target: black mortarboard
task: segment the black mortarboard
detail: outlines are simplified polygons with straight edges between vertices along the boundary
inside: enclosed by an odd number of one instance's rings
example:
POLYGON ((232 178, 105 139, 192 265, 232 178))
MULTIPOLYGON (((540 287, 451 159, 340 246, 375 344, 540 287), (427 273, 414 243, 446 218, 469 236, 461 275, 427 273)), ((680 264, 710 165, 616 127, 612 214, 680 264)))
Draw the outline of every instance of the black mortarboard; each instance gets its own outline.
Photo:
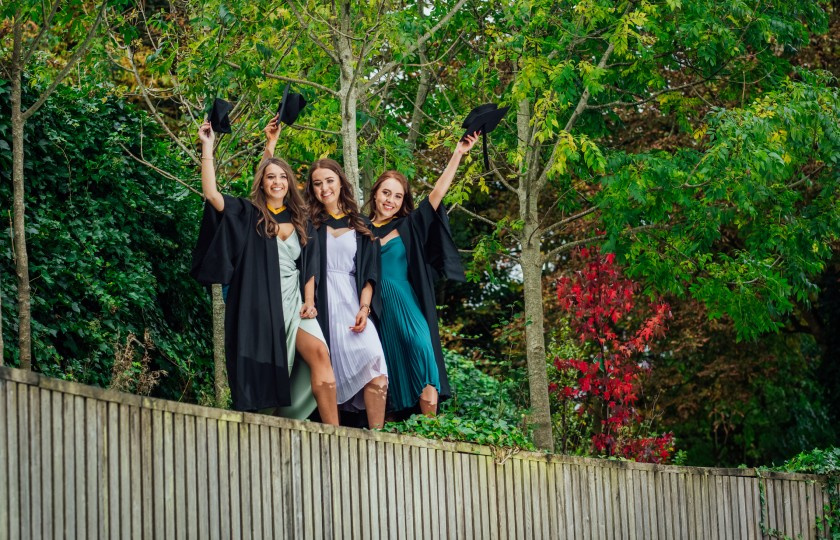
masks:
POLYGON ((487 150, 487 133, 493 131, 507 112, 509 107, 498 108, 497 104, 489 103, 477 107, 471 110, 461 126, 466 129, 462 139, 471 134, 480 131, 482 135, 483 154, 485 167, 485 170, 489 170, 489 158, 487 150))
POLYGON ((220 98, 216 98, 209 114, 209 118, 213 131, 220 133, 231 133, 232 131, 228 114, 232 110, 233 106, 228 102, 220 98))
POLYGON ((289 92, 290 84, 287 84, 284 90, 282 99, 278 109, 279 120, 290 126, 295 122, 300 112, 306 106, 306 100, 300 93, 289 92))

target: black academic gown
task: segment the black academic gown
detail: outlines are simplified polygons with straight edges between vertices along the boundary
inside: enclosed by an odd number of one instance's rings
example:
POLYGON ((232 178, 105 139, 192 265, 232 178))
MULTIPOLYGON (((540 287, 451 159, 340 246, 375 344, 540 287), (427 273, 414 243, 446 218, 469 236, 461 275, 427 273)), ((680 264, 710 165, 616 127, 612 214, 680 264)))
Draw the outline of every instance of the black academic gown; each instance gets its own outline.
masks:
MULTIPOLYGON (((191 275, 203 284, 229 283, 225 319, 225 348, 228 379, 235 410, 256 411, 290 404, 289 377, 278 255, 276 239, 262 235, 263 225, 257 225, 261 212, 246 199, 224 196, 225 207, 223 212, 218 212, 206 202, 197 244, 193 254, 191 275)), ((297 262, 300 271, 301 287, 312 277, 318 278, 319 258, 318 243, 313 239, 315 231, 310 226, 308 233, 309 240, 297 262)))
MULTIPOLYGON (((371 301, 371 310, 373 314, 378 314, 381 310, 381 299, 377 284, 381 270, 380 245, 378 241, 372 241, 367 235, 356 235, 356 253, 354 259, 356 269, 355 280, 358 295, 360 296, 365 284, 369 282, 373 285, 373 295, 371 301)), ((349 227, 349 221, 347 217, 337 219, 328 216, 326 221, 315 230, 320 252, 320 275, 326 276, 327 270, 327 262, 329 255, 327 251, 327 226, 337 229, 349 227)), ((325 278, 322 284, 316 290, 316 308, 318 313, 317 318, 329 347, 329 293, 325 278)), ((364 218, 366 226, 371 227, 370 222, 364 218)))
POLYGON ((442 352, 436 309, 435 282, 442 277, 456 281, 465 282, 465 275, 460 256, 453 240, 449 226, 448 216, 442 203, 436 211, 426 198, 408 216, 396 219, 380 227, 373 227, 373 233, 379 238, 383 238, 396 228, 405 246, 408 270, 408 279, 418 299, 421 311, 428 324, 440 378, 440 395, 443 400, 452 396, 442 352))

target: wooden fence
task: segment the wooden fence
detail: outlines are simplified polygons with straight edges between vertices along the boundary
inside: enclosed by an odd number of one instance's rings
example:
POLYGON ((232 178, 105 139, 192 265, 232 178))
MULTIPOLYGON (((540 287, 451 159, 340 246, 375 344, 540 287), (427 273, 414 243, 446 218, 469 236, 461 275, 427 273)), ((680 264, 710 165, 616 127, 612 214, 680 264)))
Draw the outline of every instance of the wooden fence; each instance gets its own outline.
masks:
POLYGON ((0 368, 0 539, 57 538, 247 538, 466 538, 557 539, 561 538, 744 539, 767 537, 762 531, 778 530, 792 537, 817 538, 827 496, 818 476, 758 472, 750 469, 717 469, 652 465, 528 453, 513 454, 476 445, 441 442, 220 410, 121 393, 53 379, 14 369, 0 368))

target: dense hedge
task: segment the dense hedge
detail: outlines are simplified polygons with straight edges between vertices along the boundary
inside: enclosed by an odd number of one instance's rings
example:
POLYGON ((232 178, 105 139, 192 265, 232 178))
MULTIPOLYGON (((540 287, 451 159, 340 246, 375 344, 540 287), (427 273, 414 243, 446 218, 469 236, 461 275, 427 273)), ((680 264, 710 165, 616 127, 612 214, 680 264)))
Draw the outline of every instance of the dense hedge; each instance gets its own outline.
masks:
MULTIPOLYGON (((47 375, 102 386, 109 384, 116 350, 132 333, 140 338, 147 332, 155 348, 146 350, 154 368, 167 371, 155 393, 170 398, 197 401, 212 394, 212 366, 208 295, 187 274, 191 249, 196 237, 201 202, 199 197, 131 158, 121 146, 164 169, 189 177, 196 171, 173 152, 147 117, 97 84, 80 89, 61 87, 27 123, 25 133, 26 222, 32 291, 33 369, 47 375)), ((0 277, 6 362, 18 365, 16 287, 10 233, 12 200, 10 103, 8 82, 0 81, 0 206, 4 213, 0 229, 0 277)), ((134 369, 145 351, 138 346, 134 369)))

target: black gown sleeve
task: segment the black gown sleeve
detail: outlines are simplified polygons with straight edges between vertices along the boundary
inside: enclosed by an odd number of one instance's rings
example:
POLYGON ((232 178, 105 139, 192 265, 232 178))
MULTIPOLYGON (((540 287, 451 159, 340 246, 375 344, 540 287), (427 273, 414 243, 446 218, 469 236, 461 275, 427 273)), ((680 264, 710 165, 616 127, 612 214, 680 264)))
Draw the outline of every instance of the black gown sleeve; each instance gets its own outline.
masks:
MULTIPOLYGON (((357 234, 356 271, 356 281, 358 294, 361 295, 361 291, 367 283, 371 283, 373 287, 373 293, 371 301, 371 309, 374 314, 378 316, 381 312, 382 305, 381 300, 379 282, 381 271, 381 246, 379 240, 371 240, 367 235, 357 234)), ((372 226, 366 219, 366 224, 370 229, 372 226)))
POLYGON ((443 277, 452 280, 462 282, 466 281, 461 258, 451 234, 448 217, 444 205, 440 204, 436 211, 426 198, 424 199, 408 217, 413 238, 422 248, 424 255, 425 262, 435 273, 433 280, 443 277))
POLYGON ((204 210, 197 243, 194 250, 190 273, 196 280, 205 285, 217 283, 226 284, 230 282, 244 250, 249 227, 252 221, 251 203, 245 200, 224 195, 224 211, 218 212, 209 202, 205 202, 204 210))

